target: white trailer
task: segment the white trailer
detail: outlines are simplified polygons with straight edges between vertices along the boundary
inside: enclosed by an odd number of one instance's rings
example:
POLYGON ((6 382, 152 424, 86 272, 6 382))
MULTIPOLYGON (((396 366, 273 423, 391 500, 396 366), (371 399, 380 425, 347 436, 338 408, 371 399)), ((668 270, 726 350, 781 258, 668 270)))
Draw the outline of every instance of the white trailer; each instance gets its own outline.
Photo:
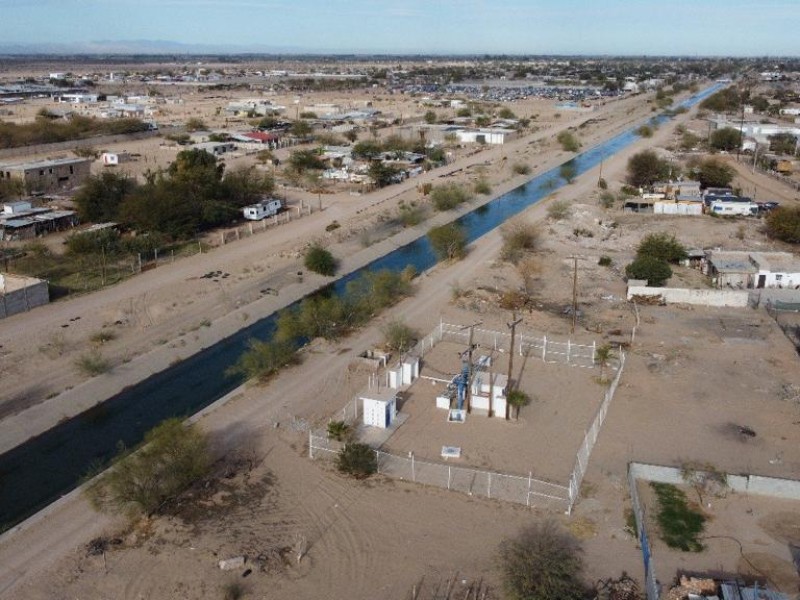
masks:
POLYGON ((273 216, 279 213, 283 207, 283 202, 278 199, 272 199, 244 207, 243 212, 244 217, 249 220, 261 220, 268 217, 273 216))

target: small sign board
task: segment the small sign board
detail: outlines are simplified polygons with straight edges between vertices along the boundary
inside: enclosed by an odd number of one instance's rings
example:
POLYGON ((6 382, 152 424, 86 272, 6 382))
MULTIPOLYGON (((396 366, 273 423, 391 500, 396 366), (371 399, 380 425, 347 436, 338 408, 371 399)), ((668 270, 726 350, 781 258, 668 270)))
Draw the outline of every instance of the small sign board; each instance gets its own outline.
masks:
POLYGON ((460 458, 461 454, 461 448, 452 446, 443 446, 441 453, 442 458, 448 459, 449 458, 460 458))

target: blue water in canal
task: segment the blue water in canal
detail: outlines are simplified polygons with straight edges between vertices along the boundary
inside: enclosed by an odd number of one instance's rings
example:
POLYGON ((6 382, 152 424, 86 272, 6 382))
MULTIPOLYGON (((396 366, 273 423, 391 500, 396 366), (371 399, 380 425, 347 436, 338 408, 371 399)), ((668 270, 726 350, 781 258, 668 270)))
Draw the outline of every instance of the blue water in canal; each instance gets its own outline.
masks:
MULTIPOLYGON (((176 416, 189 416, 217 400, 242 383, 240 378, 225 376, 226 369, 236 361, 245 349, 250 338, 268 339, 275 330, 274 317, 267 317, 211 347, 127 389, 100 405, 91 409, 0 456, 0 529, 16 524, 76 487, 92 466, 105 463, 116 454, 119 441, 130 447, 140 443, 145 432, 165 419, 176 416)), ((458 221, 464 228, 470 241, 474 241, 520 212, 566 184, 557 167, 534 178, 529 182, 462 217, 458 221)), ((400 270, 410 264, 421 272, 433 266, 436 260, 427 239, 423 237, 381 258, 336 283, 332 288, 339 293, 346 283, 367 270, 391 269, 400 270)), ((633 130, 629 130, 569 160, 579 175, 595 167, 639 138, 633 130)), ((699 102, 723 86, 714 85, 680 104, 687 108, 699 102)), ((659 124, 667 121, 668 117, 660 116, 653 119, 659 124)))

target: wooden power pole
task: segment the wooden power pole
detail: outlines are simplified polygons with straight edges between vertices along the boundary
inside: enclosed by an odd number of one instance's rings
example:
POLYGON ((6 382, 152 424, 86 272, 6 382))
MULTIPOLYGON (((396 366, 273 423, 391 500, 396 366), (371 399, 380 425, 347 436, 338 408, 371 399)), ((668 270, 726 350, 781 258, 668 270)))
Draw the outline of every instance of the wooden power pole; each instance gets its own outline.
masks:
POLYGON ((571 333, 574 334, 576 325, 577 317, 577 265, 578 257, 573 255, 574 266, 573 264, 573 283, 572 312, 571 333))
POLYGON ((468 359, 468 379, 466 383, 467 386, 465 392, 465 403, 467 414, 471 413, 471 388, 473 368, 473 336, 475 327, 482 324, 482 321, 465 327, 461 329, 469 328, 469 337, 467 353, 468 359))
MULTIPOLYGON (((513 361, 514 355, 515 333, 516 327, 523 319, 516 319, 516 313, 512 311, 512 322, 507 324, 511 331, 511 335, 509 357, 509 361, 507 377, 507 388, 506 397, 508 397, 508 393, 513 389, 512 384, 513 361)), ((509 420, 509 409, 508 402, 506 402, 505 415, 505 419, 509 420)))

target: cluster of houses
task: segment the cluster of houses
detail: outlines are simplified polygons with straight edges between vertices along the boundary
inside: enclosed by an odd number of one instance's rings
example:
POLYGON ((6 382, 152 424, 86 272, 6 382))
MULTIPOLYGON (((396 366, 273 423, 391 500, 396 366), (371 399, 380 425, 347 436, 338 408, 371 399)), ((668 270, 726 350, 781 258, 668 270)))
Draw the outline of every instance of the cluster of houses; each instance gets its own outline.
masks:
POLYGON ((694 215, 711 214, 721 216, 757 216, 776 207, 778 203, 772 202, 757 203, 751 198, 737 195, 731 188, 709 188, 702 190, 699 182, 693 181, 655 182, 651 191, 641 190, 639 196, 626 199, 623 206, 624 211, 630 212, 672 215, 694 215))
POLYGON ((75 227, 78 223, 78 217, 74 210, 62 210, 51 207, 33 207, 31 202, 23 201, 4 203, 0 218, 0 241, 11 241, 32 239, 51 232, 65 230, 75 227))

